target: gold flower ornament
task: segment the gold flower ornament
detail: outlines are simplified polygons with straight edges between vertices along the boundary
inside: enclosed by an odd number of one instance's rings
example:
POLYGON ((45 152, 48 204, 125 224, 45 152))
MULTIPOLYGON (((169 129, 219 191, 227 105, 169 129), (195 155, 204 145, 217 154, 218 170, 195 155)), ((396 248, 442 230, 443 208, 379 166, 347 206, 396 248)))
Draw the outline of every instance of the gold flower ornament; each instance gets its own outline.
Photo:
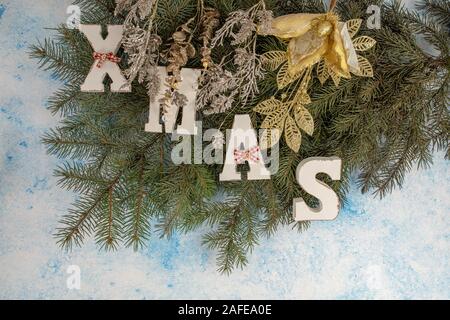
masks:
POLYGON ((266 69, 275 71, 279 68, 277 78, 280 100, 274 96, 255 107, 254 111, 267 116, 263 122, 262 126, 267 132, 261 143, 263 148, 267 148, 275 144, 280 139, 283 132, 286 142, 291 149, 298 153, 301 143, 301 131, 304 131, 311 136, 314 131, 314 120, 305 106, 311 102, 308 92, 308 86, 312 76, 312 70, 317 64, 317 75, 322 85, 331 77, 337 87, 340 82, 341 78, 351 79, 351 74, 367 77, 373 77, 373 70, 371 64, 366 58, 360 56, 355 52, 368 50, 375 45, 376 41, 370 37, 364 36, 354 39, 362 23, 361 19, 350 20, 345 23, 340 22, 337 15, 331 11, 324 14, 306 14, 302 13, 283 16, 274 19, 268 31, 259 31, 260 34, 273 35, 288 42, 287 51, 271 51, 262 55, 262 62, 266 69), (288 87, 289 94, 280 92, 288 87))

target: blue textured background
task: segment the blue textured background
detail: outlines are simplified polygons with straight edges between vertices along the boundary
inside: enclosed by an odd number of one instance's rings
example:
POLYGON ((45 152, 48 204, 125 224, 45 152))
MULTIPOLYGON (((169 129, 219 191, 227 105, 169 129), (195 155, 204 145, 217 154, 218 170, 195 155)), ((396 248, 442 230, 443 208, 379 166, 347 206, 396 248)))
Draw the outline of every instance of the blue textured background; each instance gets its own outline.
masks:
POLYGON ((334 222, 314 223, 306 233, 299 234, 289 229, 283 230, 270 240, 264 240, 251 256, 249 266, 228 276, 221 276, 216 272, 215 254, 201 246, 201 234, 177 235, 170 241, 153 238, 147 249, 137 253, 127 250, 111 253, 98 252, 91 240, 85 247, 68 254, 61 252, 52 238, 58 220, 66 211, 73 199, 73 195, 58 188, 52 170, 58 162, 55 158, 47 156, 45 148, 40 143, 40 137, 45 130, 55 125, 58 119, 52 118, 46 108, 46 99, 60 86, 49 74, 38 70, 35 62, 27 58, 27 47, 52 32, 44 27, 52 27, 67 20, 65 11, 70 0, 12 0, 0 2, 0 243, 0 298, 77 299, 96 298, 155 299, 159 298, 300 299, 393 298, 397 299, 428 298, 450 298, 450 239, 449 198, 450 190, 449 165, 440 153, 435 156, 435 163, 429 170, 414 172, 409 175, 403 189, 395 192, 382 201, 361 195, 356 189, 352 191, 349 205, 334 222), (67 269, 69 265, 80 265, 82 285, 81 290, 70 291, 66 287, 67 269))

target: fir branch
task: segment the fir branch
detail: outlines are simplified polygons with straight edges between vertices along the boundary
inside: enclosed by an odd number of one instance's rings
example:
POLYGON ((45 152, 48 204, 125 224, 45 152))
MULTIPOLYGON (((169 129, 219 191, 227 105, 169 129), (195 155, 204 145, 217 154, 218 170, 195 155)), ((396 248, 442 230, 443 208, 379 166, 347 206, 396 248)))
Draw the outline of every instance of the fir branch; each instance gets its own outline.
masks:
POLYGON ((87 165, 83 165, 79 163, 75 163, 71 164, 66 162, 63 166, 59 167, 55 170, 55 176, 59 177, 58 185, 66 189, 79 193, 88 193, 98 187, 101 186, 105 187, 108 183, 107 179, 99 174, 97 168, 87 165))
POLYGON ((59 44, 45 38, 43 45, 39 41, 38 45, 34 45, 30 47, 31 52, 30 57, 39 60, 39 67, 46 71, 52 70, 53 76, 58 79, 64 82, 67 81, 74 81, 72 82, 80 81, 84 76, 84 74, 80 72, 79 67, 77 66, 72 58, 71 53, 64 45, 59 44))
POLYGON ((158 195, 164 194, 164 197, 157 202, 164 203, 166 213, 162 215, 157 228, 161 232, 161 236, 165 236, 170 237, 176 228, 182 225, 184 220, 188 215, 192 207, 196 207, 196 204, 201 203, 204 199, 213 196, 215 189, 215 183, 210 173, 203 168, 193 165, 182 165, 171 167, 165 175, 166 178, 156 186, 158 195))
POLYGON ((72 84, 67 84, 62 88, 55 92, 51 98, 50 96, 48 109, 52 112, 53 115, 59 114, 63 116, 69 115, 75 113, 79 105, 78 104, 79 97, 81 94, 79 84, 75 83, 70 83, 72 84))
POLYGON ((197 0, 174 0, 172 1, 161 1, 158 7, 157 21, 158 29, 160 33, 164 38, 168 38, 175 32, 177 27, 187 22, 190 18, 194 16, 197 6, 197 0))
POLYGON ((144 245, 144 241, 150 237, 149 224, 144 222, 143 220, 148 220, 143 218, 145 190, 144 180, 145 158, 146 157, 142 156, 139 161, 137 171, 138 176, 137 183, 137 190, 135 198, 136 198, 135 203, 133 207, 133 217, 132 228, 131 232, 132 236, 128 238, 127 246, 133 246, 134 250, 137 250, 144 245))
POLYGON ((84 159, 88 159, 96 154, 99 150, 106 149, 132 149, 130 145, 104 139, 100 140, 93 139, 89 139, 86 137, 73 137, 63 132, 61 128, 58 130, 51 130, 43 136, 42 141, 48 147, 48 153, 56 156, 62 158, 84 159))
POLYGON ((114 17, 115 5, 115 0, 75 0, 73 5, 77 5, 80 7, 82 14, 81 19, 81 23, 86 24, 105 24, 109 23, 114 24, 114 23, 118 24, 119 21, 114 17))
POLYGON ((434 19, 449 31, 450 25, 450 3, 446 0, 422 0, 416 4, 417 10, 423 12, 434 19))
POLYGON ((117 250, 120 240, 121 242, 122 226, 122 220, 120 217, 122 214, 122 208, 117 206, 118 202, 115 199, 115 191, 116 185, 111 185, 108 190, 104 201, 104 205, 106 208, 101 211, 101 214, 97 223, 96 241, 100 248, 108 251, 112 251, 117 250))
POLYGON ((93 192, 85 198, 79 200, 74 204, 74 208, 69 211, 69 214, 65 215, 59 223, 65 226, 57 229, 55 236, 58 240, 58 244, 65 249, 70 251, 74 245, 81 246, 85 237, 90 235, 94 229, 98 228, 96 215, 101 215, 101 204, 105 197, 109 195, 110 191, 118 182, 122 175, 120 172, 109 184, 106 188, 93 192))
MULTIPOLYGON (((228 219, 223 221, 217 231, 206 234, 203 242, 209 249, 218 250, 218 255, 217 259, 218 269, 219 272, 229 274, 236 267, 243 268, 247 263, 246 251, 239 238, 239 233, 240 215, 241 211, 237 206, 231 209, 231 215, 228 219)), ((222 213, 227 214, 227 211, 222 213)))
POLYGON ((285 209, 279 199, 275 189, 273 181, 267 181, 263 183, 263 193, 267 196, 267 201, 265 205, 264 216, 263 220, 261 222, 261 229, 268 237, 273 236, 276 232, 280 224, 285 225, 289 225, 292 219, 292 215, 289 211, 285 209))
POLYGON ((261 229, 262 230, 260 212, 257 208, 264 208, 266 200, 265 194, 261 192, 259 184, 253 181, 243 181, 238 185, 233 183, 233 194, 227 197, 223 206, 213 205, 212 209, 221 208, 221 217, 216 217, 209 221, 212 222, 217 219, 217 227, 214 231, 207 233, 204 237, 203 244, 209 248, 214 250, 218 250, 217 262, 219 267, 218 271, 222 273, 229 274, 236 268, 242 268, 248 263, 247 256, 258 243, 261 229))

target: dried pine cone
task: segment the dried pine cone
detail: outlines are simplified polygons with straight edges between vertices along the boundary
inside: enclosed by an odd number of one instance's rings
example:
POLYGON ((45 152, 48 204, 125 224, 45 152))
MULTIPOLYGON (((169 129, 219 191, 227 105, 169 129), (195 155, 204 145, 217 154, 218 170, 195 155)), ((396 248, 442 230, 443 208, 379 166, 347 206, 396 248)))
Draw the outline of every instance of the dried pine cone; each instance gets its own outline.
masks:
POLYGON ((183 99, 180 98, 181 95, 176 91, 178 88, 178 84, 182 81, 181 74, 181 70, 188 62, 192 58, 196 56, 196 51, 194 47, 191 43, 191 34, 192 32, 186 24, 178 28, 176 32, 172 36, 173 42, 166 53, 166 59, 168 63, 167 68, 168 76, 166 79, 166 83, 167 89, 164 97, 160 102, 162 106, 163 116, 163 120, 171 111, 172 102, 176 104, 182 104, 183 99))
POLYGON ((220 21, 219 20, 220 14, 217 9, 211 8, 206 8, 201 22, 202 26, 202 32, 200 36, 203 42, 203 46, 201 49, 201 53, 202 57, 201 62, 206 70, 212 63, 211 55, 210 42, 213 36, 214 31, 219 25, 220 21))

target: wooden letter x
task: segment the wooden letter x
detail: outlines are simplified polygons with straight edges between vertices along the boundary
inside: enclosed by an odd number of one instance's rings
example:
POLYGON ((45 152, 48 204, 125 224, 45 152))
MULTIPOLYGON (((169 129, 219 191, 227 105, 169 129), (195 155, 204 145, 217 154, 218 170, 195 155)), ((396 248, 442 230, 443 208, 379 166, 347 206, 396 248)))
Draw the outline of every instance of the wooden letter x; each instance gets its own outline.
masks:
POLYGON ((79 30, 86 36, 94 50, 94 55, 105 56, 109 55, 114 58, 96 59, 90 71, 81 87, 81 91, 86 92, 105 92, 103 81, 107 73, 112 80, 111 89, 112 92, 131 92, 131 86, 123 75, 117 63, 114 59, 120 47, 123 33, 123 25, 108 25, 108 35, 104 40, 101 34, 101 25, 80 25, 79 30))

